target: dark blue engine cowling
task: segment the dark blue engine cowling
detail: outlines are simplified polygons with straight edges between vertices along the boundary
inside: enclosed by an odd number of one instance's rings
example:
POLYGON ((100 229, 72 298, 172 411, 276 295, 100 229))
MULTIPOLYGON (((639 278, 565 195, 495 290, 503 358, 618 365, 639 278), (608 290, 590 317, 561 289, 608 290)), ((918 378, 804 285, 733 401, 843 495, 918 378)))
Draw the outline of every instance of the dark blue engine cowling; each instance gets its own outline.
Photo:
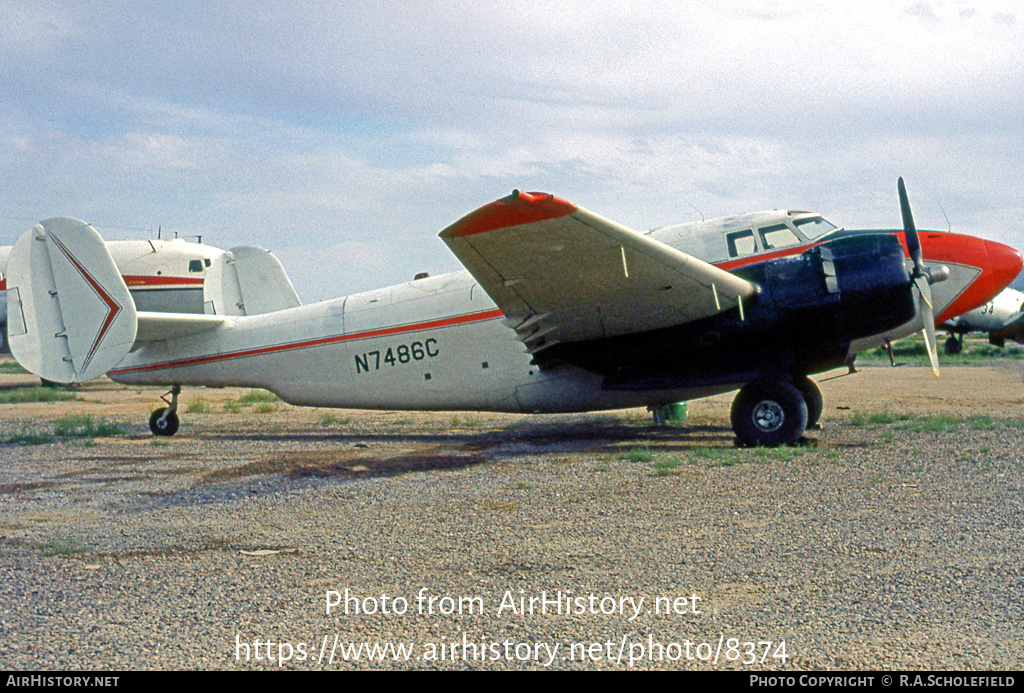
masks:
POLYGON ((902 248, 896 236, 889 234, 878 234, 843 238, 817 246, 794 258, 787 258, 763 263, 763 278, 748 277, 768 289, 778 320, 805 338, 844 342, 884 332, 908 321, 915 316, 914 298, 902 248))
POLYGON ((609 389, 666 389, 750 381, 768 374, 788 373, 801 375, 824 371, 844 364, 851 341, 898 327, 915 317, 913 286, 906 269, 902 247, 894 234, 879 234, 841 238, 815 247, 800 255, 761 262, 733 272, 760 286, 759 294, 745 305, 742 320, 738 308, 692 323, 630 335, 555 345, 538 353, 534 359, 543 368, 568 363, 605 376, 604 386, 609 389))

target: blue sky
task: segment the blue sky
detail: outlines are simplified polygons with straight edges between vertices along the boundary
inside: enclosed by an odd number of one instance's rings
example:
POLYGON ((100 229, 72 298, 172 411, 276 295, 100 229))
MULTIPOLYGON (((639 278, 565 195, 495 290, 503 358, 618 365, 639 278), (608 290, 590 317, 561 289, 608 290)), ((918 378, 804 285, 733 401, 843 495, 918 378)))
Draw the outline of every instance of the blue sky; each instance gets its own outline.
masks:
POLYGON ((899 226, 896 177, 905 176, 919 227, 963 231, 1024 247, 1024 15, 1015 2, 958 0, 927 2, 724 2, 500 2, 148 2, 128 3, 0 0, 0 244, 11 244, 31 223, 56 214, 85 218, 109 239, 151 237, 157 227, 226 248, 244 243, 267 247, 281 258, 304 302, 328 298, 459 268, 436 233, 469 211, 517 188, 550 192, 639 230, 711 216, 778 207, 812 209, 847 227, 899 226))

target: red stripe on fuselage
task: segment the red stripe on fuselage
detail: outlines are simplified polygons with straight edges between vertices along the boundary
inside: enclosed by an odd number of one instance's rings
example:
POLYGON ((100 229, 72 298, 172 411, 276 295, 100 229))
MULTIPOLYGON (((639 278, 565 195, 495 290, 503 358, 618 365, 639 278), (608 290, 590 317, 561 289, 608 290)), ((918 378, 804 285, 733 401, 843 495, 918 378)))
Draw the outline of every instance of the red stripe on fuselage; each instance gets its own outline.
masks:
POLYGON ((154 286, 184 285, 189 286, 201 287, 204 282, 204 278, 142 275, 124 275, 123 278, 126 284, 130 288, 134 288, 154 286))
MULTIPOLYGON (((201 288, 204 282, 204 278, 182 277, 162 277, 139 275, 122 275, 127 286, 131 289, 154 287, 185 286, 192 288, 201 288)), ((7 287, 6 278, 0 278, 0 291, 5 291, 7 287)))
POLYGON ((455 326, 506 317, 501 310, 495 309, 486 311, 421 322, 376 329, 349 334, 339 335, 224 353, 119 369, 114 369, 111 373, 117 375, 193 366, 223 361, 324 346, 334 344, 455 326))
POLYGON ((768 252, 736 259, 715 263, 716 268, 728 271, 739 268, 766 261, 792 256, 798 255, 828 240, 829 239, 805 245, 792 247, 776 251, 768 252))

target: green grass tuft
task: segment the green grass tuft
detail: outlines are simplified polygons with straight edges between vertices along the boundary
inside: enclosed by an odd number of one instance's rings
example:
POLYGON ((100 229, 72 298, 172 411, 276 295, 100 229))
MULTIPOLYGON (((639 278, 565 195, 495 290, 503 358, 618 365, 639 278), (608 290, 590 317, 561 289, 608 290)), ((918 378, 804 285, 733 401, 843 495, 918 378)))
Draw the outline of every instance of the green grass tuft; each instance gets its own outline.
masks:
POLYGON ((240 397, 238 402, 243 405, 250 405, 260 403, 275 403, 280 400, 276 395, 266 390, 258 389, 252 389, 246 394, 240 397))
POLYGON ((0 404, 15 404, 45 402, 72 401, 81 399, 76 393, 45 387, 33 387, 31 388, 19 388, 0 392, 0 404))
POLYGON ((256 413, 269 413, 277 410, 282 401, 276 395, 266 390, 258 389, 251 389, 249 392, 243 395, 236 400, 228 400, 224 402, 223 407, 224 411, 231 413, 239 413, 243 407, 252 407, 252 411, 256 413))
POLYGON ((650 462, 654 456, 650 449, 650 443, 645 441, 630 450, 618 455, 618 459, 632 462, 650 462))
POLYGON ((667 476, 674 473, 674 471, 680 464, 679 460, 675 458, 658 459, 654 465, 656 476, 667 476))
POLYGON ((17 433, 5 435, 0 438, 0 443, 6 444, 25 445, 42 445, 50 443, 54 441, 55 437, 51 434, 36 430, 30 429, 25 429, 17 433))
POLYGON ((960 417, 945 415, 935 415, 933 416, 926 416, 912 417, 895 427, 896 430, 918 432, 928 431, 933 432, 949 432, 957 429, 964 420, 960 417))
POLYGON ((90 438, 119 435, 123 435, 125 431, 125 424, 104 420, 96 420, 91 415, 77 414, 70 414, 55 420, 54 425, 54 435, 63 438, 90 438))
POLYGON ((210 405, 203 397, 197 397, 189 403, 186 409, 187 413, 209 413, 211 409, 210 405))
POLYGON ((53 537, 42 543, 35 543, 33 547, 41 552, 43 556, 72 555, 88 551, 89 548, 74 540, 53 537))
POLYGON ((969 418, 968 424, 972 430, 984 431, 995 430, 997 427, 997 423, 988 415, 974 415, 969 418))
POLYGON ((878 425, 883 425, 909 421, 915 418, 913 414, 888 411, 883 411, 870 414, 856 413, 849 424, 855 426, 878 425))

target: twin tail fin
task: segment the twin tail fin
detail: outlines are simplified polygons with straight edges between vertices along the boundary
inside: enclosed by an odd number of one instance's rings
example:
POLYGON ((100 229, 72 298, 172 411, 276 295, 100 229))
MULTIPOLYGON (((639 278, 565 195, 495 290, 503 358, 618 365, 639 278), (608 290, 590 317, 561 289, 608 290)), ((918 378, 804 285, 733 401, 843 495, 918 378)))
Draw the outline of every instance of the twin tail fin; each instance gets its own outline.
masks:
POLYGON ((116 366, 131 350, 137 331, 137 313, 132 297, 101 237, 90 225, 72 218, 59 217, 45 220, 34 226, 19 239, 8 258, 8 329, 11 352, 21 365, 44 379, 61 383, 83 382, 100 376, 116 366))

